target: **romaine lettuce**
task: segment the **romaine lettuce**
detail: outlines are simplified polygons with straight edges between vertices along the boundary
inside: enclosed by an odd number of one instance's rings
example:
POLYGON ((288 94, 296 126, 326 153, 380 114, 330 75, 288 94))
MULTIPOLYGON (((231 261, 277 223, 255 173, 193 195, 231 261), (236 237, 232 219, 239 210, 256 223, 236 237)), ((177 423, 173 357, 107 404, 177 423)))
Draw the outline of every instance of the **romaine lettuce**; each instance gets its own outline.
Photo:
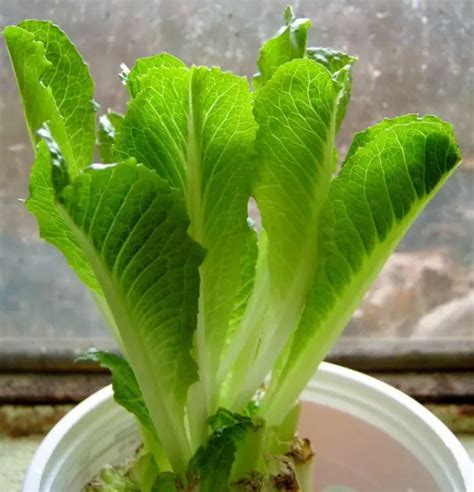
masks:
POLYGON ((130 475, 141 490, 270 490, 284 484, 309 490, 312 453, 307 443, 294 437, 299 415, 298 396, 343 329, 383 265, 414 220, 462 160, 451 126, 434 116, 408 115, 386 120, 357 135, 341 165, 334 142, 350 99, 353 56, 326 48, 307 48, 308 19, 298 19, 288 7, 283 28, 262 47, 251 89, 247 80, 216 68, 189 66, 167 53, 140 59, 131 70, 124 66, 121 76, 131 98, 125 115, 107 111, 95 126, 97 105, 93 98, 93 84, 87 66, 67 36, 54 24, 44 21, 25 21, 4 31, 36 156, 31 175, 27 208, 36 216, 42 237, 58 248, 97 301, 124 356, 89 350, 83 357, 98 362, 112 371, 115 400, 136 416, 144 444, 130 475), (249 198, 255 198, 263 221, 261 231, 246 217, 249 198), (92 164, 95 140, 102 164, 92 164))

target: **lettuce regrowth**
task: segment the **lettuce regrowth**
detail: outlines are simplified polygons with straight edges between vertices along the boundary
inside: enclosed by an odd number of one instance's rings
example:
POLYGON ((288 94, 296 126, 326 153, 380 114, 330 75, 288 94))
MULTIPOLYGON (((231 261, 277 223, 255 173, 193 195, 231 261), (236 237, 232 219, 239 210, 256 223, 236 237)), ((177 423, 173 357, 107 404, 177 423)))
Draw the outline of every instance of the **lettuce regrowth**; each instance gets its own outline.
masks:
POLYGON ((108 111, 95 126, 98 105, 93 100, 93 83, 86 64, 67 36, 50 21, 27 20, 4 31, 36 156, 30 177, 30 195, 25 205, 38 221, 41 237, 57 247, 94 296, 124 356, 92 350, 83 355, 111 370, 116 401, 136 417, 144 445, 127 474, 102 472, 117 488, 144 490, 310 490, 312 453, 309 443, 296 437, 299 395, 343 329, 383 265, 408 228, 462 159, 451 126, 434 116, 407 115, 385 120, 357 135, 341 165, 334 142, 350 99, 351 69, 357 58, 331 49, 307 48, 308 19, 297 19, 287 7, 284 27, 262 47, 257 62, 259 72, 251 82, 215 67, 188 66, 166 52, 138 60, 131 70, 124 66, 121 76, 130 98, 125 115, 108 111), (263 224, 259 232, 248 218, 249 197, 255 198, 263 224), (102 163, 92 164, 96 144, 102 163))

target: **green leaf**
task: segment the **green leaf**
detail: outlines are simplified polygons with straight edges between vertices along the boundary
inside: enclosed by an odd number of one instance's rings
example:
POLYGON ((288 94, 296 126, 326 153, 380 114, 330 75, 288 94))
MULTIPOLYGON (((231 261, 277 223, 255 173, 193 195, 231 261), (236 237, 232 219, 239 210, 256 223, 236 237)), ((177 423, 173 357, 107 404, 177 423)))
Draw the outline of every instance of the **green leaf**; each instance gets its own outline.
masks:
POLYGON ((333 76, 334 80, 341 84, 342 88, 339 94, 336 122, 336 131, 338 130, 344 118, 351 94, 352 70, 353 64, 357 61, 357 57, 351 56, 345 53, 327 48, 308 48, 307 53, 307 57, 321 64, 327 68, 333 76))
POLYGON ((100 351, 94 348, 90 348, 81 354, 76 361, 91 361, 99 363, 103 367, 109 369, 112 375, 112 384, 115 401, 135 416, 140 424, 140 430, 143 445, 130 468, 130 477, 140 485, 140 491, 150 491, 155 478, 160 470, 171 468, 163 454, 164 452, 144 400, 136 378, 131 367, 124 358, 110 352, 100 351))
POLYGON ((62 151, 72 177, 92 162, 95 137, 95 117, 96 105, 93 99, 93 83, 86 64, 67 36, 55 25, 48 21, 26 20, 15 26, 5 28, 4 35, 14 69, 33 146, 39 141, 38 130, 47 122, 53 137, 62 151))
POLYGON ((256 173, 254 181, 254 193, 262 218, 262 227, 265 232, 260 241, 255 289, 236 341, 230 348, 228 359, 233 360, 240 354, 234 369, 235 383, 231 384, 231 398, 222 403, 239 412, 262 382, 280 352, 299 317, 315 272, 318 213, 328 191, 332 173, 335 169, 334 154, 335 123, 340 87, 325 67, 307 59, 296 59, 281 66, 269 82, 256 94, 254 114, 259 128, 256 139, 256 173))
POLYGON ((297 59, 280 68, 268 85, 258 93, 255 103, 255 118, 259 126, 256 142, 257 164, 254 193, 262 218, 262 226, 268 237, 268 265, 275 288, 286 295, 289 287, 285 282, 294 276, 295 262, 288 262, 287 258, 302 259, 305 265, 300 267, 311 272, 311 266, 307 264, 304 245, 311 240, 307 230, 314 229, 314 223, 334 169, 333 155, 335 107, 338 91, 328 71, 319 65, 305 59, 297 59))
MULTIPOLYGON (((208 250, 200 270, 201 282, 199 315, 195 347, 195 357, 199 367, 202 389, 193 392, 203 400, 195 404, 207 407, 207 411, 203 413, 196 409, 189 410, 192 415, 208 415, 217 408, 216 396, 220 382, 215 378, 229 325, 239 314, 240 305, 248 297, 249 273, 256 258, 255 233, 247 224, 247 208, 252 170, 250 158, 256 127, 252 114, 252 99, 246 80, 215 68, 194 67, 190 68, 163 66, 149 69, 139 78, 141 90, 130 103, 115 149, 122 158, 132 156, 155 171, 173 187, 179 190, 185 198, 190 219, 190 236, 208 250)), ((200 429, 205 428, 205 419, 200 418, 200 429)))
POLYGON ((332 182, 319 218, 318 254, 316 275, 299 325, 292 339, 289 353, 279 377, 272 381, 263 403, 262 413, 270 423, 278 423, 282 419, 287 408, 294 402, 317 367, 339 335, 385 262, 404 234, 428 202, 457 166, 461 158, 451 126, 433 116, 407 115, 383 122, 356 136, 340 173, 332 182))
POLYGON ((138 59, 135 64, 132 70, 122 72, 122 77, 132 97, 136 97, 142 88, 142 85, 140 79, 150 70, 155 68, 166 67, 172 68, 173 67, 183 68, 186 66, 182 61, 167 53, 164 52, 157 55, 138 59))
POLYGON ((99 284, 78 241, 58 211, 55 199, 52 182, 52 157, 45 141, 40 141, 37 146, 36 157, 31 171, 29 187, 30 195, 26 202, 27 209, 35 216, 39 224, 40 236, 59 249, 64 255, 69 264, 74 270, 82 282, 100 297, 102 292, 99 284))
POLYGON ((113 146, 115 142, 117 134, 120 130, 124 116, 110 110, 104 115, 100 116, 99 121, 99 128, 97 136, 98 149, 101 160, 104 163, 113 163, 117 161, 114 151, 113 146))
POLYGON ((131 367, 125 359, 113 353, 90 348, 81 354, 77 360, 80 361, 92 361, 97 362, 103 367, 109 369, 112 375, 112 385, 114 393, 114 398, 117 403, 136 416, 140 423, 153 433, 157 432, 156 431, 150 417, 149 412, 146 406, 136 378, 131 367))
POLYGON ((191 453, 184 425, 184 409, 188 387, 197 379, 196 365, 189 354, 196 322, 199 281, 198 269, 203 257, 202 249, 190 239, 187 233, 189 222, 182 199, 161 180, 156 173, 130 160, 116 165, 94 165, 72 182, 58 196, 62 214, 82 247, 100 283, 121 337, 127 350, 127 357, 135 375, 155 428, 175 471, 182 472, 191 453))
POLYGON ((71 42, 59 28, 50 22, 32 20, 5 28, 4 35, 15 73, 31 138, 36 155, 30 178, 30 195, 26 203, 27 209, 37 218, 41 237, 58 248, 79 277, 94 292, 101 298, 101 289, 77 241, 57 211, 53 189, 57 184, 51 178, 68 181, 69 175, 74 176, 92 161, 94 140, 95 112, 93 97, 93 83, 87 67, 71 42), (63 155, 68 167, 53 166, 55 160, 62 159, 63 155), (54 154, 52 160, 48 147, 54 154))
POLYGON ((200 492, 209 492, 220 491, 225 492, 229 490, 229 481, 235 456, 239 443, 243 441, 247 433, 251 431, 254 427, 252 420, 248 417, 230 412, 224 409, 219 409, 219 411, 209 419, 209 425, 215 430, 209 438, 207 443, 199 448, 191 460, 188 467, 188 476, 196 476, 199 484, 199 488, 200 492))
POLYGON ((286 25, 282 27, 279 31, 262 46, 257 62, 259 73, 254 76, 253 83, 255 89, 259 89, 265 85, 272 77, 278 68, 285 63, 297 58, 302 58, 306 55, 307 35, 308 31, 311 26, 311 20, 304 18, 296 18, 291 6, 287 6, 284 15, 286 25))
POLYGON ((253 85, 257 91, 268 82, 280 66, 296 58, 308 58, 326 67, 333 76, 334 80, 338 82, 341 86, 339 97, 336 121, 336 133, 342 123, 350 97, 351 89, 351 69, 357 58, 348 54, 328 48, 306 48, 308 32, 311 25, 310 19, 296 18, 292 9, 289 5, 285 11, 285 17, 286 25, 279 30, 276 36, 267 41, 262 48, 257 62, 260 72, 254 76, 253 85))

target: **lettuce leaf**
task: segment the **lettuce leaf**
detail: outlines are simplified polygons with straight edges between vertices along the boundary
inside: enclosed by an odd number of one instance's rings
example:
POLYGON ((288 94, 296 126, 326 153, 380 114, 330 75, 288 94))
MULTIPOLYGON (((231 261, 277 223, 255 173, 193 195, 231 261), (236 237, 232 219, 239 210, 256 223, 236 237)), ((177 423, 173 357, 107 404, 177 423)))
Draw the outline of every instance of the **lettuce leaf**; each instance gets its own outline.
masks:
POLYGON ((254 292, 240 330, 227 358, 231 361, 242 354, 233 370, 242 383, 245 379, 240 374, 248 374, 249 385, 239 393, 237 381, 231 385, 234 401, 223 401, 237 409, 244 406, 270 370, 299 316, 314 274, 316 252, 317 222, 320 208, 328 191, 331 176, 335 169, 334 154, 335 122, 339 87, 324 67, 307 59, 296 59, 281 66, 270 81, 256 95, 254 114, 259 127, 255 143, 256 151, 256 173, 254 179, 253 190, 261 215, 267 248, 262 247, 254 292), (254 339, 261 335, 260 347, 255 346, 254 339), (254 360, 257 347, 261 354, 254 360))
POLYGON ((248 294, 249 276, 256 258, 256 233, 247 225, 247 204, 250 194, 252 163, 250 159, 256 127, 252 114, 252 99, 246 80, 215 68, 177 66, 177 60, 159 55, 152 59, 139 61, 128 75, 128 80, 132 82, 134 98, 130 103, 115 147, 118 155, 124 158, 132 156, 155 171, 184 197, 190 219, 189 235, 206 249, 206 257, 200 269, 201 287, 199 301, 199 313, 194 350, 195 358, 199 366, 200 384, 192 391, 189 413, 192 419, 192 430, 198 440, 206 436, 206 417, 216 411, 220 381, 215 378, 223 349, 226 344, 230 320, 239 316, 248 294))
POLYGON ((186 231, 189 225, 183 201, 152 171, 130 160, 114 165, 94 165, 62 189, 56 190, 61 213, 80 244, 100 283, 121 337, 127 350, 128 357, 140 387, 153 423, 175 469, 184 469, 191 449, 184 429, 184 411, 187 389, 197 378, 196 366, 190 354, 196 319, 199 284, 198 269, 203 257, 202 249, 189 238, 186 231))
POLYGON ((357 60, 357 57, 349 55, 345 53, 328 48, 308 48, 306 53, 307 57, 322 65, 327 68, 334 78, 341 86, 338 99, 336 121, 336 131, 338 130, 344 118, 351 94, 352 72, 352 67, 357 60))
POLYGON ((304 18, 296 18, 293 10, 291 6, 286 6, 284 14, 285 25, 281 27, 274 37, 270 38, 262 47, 256 63, 260 72, 253 76, 253 86, 257 90, 264 86, 272 77, 278 68, 283 64, 297 58, 301 58, 305 56, 308 30, 311 26, 311 20, 304 18))
POLYGON ((80 247, 56 209, 51 176, 51 159, 46 144, 42 141, 38 132, 46 122, 52 135, 67 163, 69 172, 73 177, 92 162, 95 133, 95 104, 93 100, 93 83, 87 67, 73 44, 59 28, 49 21, 23 21, 17 26, 9 26, 5 28, 4 35, 14 70, 23 105, 26 120, 36 157, 30 178, 30 195, 26 203, 28 210, 35 215, 39 225, 41 237, 60 249, 81 280, 100 297, 101 289, 80 247))
POLYGON ((209 418, 209 424, 214 431, 204 445, 199 448, 189 463, 188 475, 196 477, 201 492, 212 492, 217 490, 225 492, 230 490, 229 483, 234 459, 239 443, 243 441, 247 433, 254 429, 254 425, 251 418, 243 415, 232 413, 224 409, 220 409, 217 413, 209 418))
POLYGON ((115 401, 131 413, 135 415, 141 424, 148 428, 151 432, 155 432, 148 410, 145 405, 138 383, 132 369, 125 359, 113 353, 99 350, 92 348, 84 352, 78 357, 77 361, 90 361, 97 362, 103 367, 109 369, 112 375, 112 384, 115 401))
POLYGON ((5 40, 10 54, 22 100, 29 131, 34 147, 39 141, 38 130, 47 122, 52 134, 67 162, 70 174, 74 176, 92 162, 95 137, 95 120, 96 104, 93 98, 94 85, 87 66, 78 51, 63 31, 49 21, 26 20, 15 26, 7 26, 4 31, 5 40))
POLYGON ((263 405, 263 412, 269 422, 279 423, 284 417, 288 407, 298 396, 339 335, 391 253, 418 215, 460 162, 461 158, 451 125, 433 116, 407 115, 382 122, 356 136, 340 173, 332 180, 330 189, 320 213, 318 239, 318 253, 316 273, 298 327, 291 338, 289 352, 282 367, 268 389, 263 405))

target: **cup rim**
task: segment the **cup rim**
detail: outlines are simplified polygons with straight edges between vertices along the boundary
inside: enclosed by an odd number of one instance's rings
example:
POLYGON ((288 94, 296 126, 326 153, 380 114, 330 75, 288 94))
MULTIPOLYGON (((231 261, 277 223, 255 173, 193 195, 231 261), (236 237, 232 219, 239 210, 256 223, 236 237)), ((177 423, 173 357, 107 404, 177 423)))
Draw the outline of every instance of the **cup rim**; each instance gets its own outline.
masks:
MULTIPOLYGON (((389 435, 409 449, 406 442, 400 441, 400 429, 413 440, 413 422, 417 424, 418 449, 432 449, 431 460, 439 461, 439 456, 433 456, 433 444, 440 447, 440 456, 451 456, 450 461, 456 464, 458 472, 457 482, 463 481, 466 492, 474 489, 472 470, 473 466, 467 451, 449 429, 427 409, 410 397, 397 389, 373 377, 332 363, 322 362, 316 373, 302 394, 301 400, 329 406, 365 420, 389 435), (424 441, 428 438, 429 443, 424 441)), ((86 415, 96 411, 114 399, 112 385, 108 385, 86 398, 65 415, 49 432, 39 446, 27 471, 23 485, 23 492, 39 492, 45 471, 54 451, 68 432, 86 415)))

